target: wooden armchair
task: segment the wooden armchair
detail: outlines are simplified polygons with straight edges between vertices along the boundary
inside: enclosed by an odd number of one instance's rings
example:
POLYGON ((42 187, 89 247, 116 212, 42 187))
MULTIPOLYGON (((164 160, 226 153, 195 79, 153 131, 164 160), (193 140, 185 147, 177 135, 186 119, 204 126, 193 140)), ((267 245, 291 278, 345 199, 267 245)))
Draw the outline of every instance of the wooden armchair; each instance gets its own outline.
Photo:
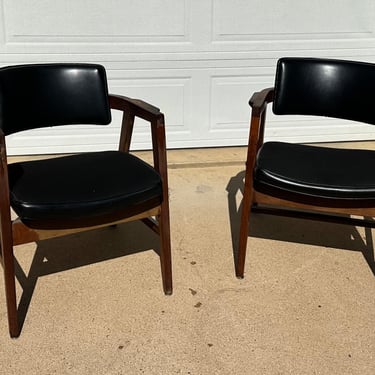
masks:
POLYGON ((2 264, 4 269, 6 297, 10 337, 16 337, 21 333, 17 314, 13 246, 129 221, 140 219, 160 236, 160 257, 164 294, 172 294, 172 282, 167 170, 164 117, 159 109, 142 101, 108 94, 105 68, 99 65, 89 64, 39 64, 0 68, 0 224, 2 264), (72 124, 90 124, 105 125, 111 123, 111 109, 123 111, 122 127, 118 151, 91 152, 47 159, 7 164, 6 136, 20 131, 42 127, 72 124), (149 165, 129 152, 135 116, 150 122, 151 128, 154 166, 149 165), (19 217, 11 221, 11 207, 19 217))
POLYGON ((274 88, 268 88, 254 94, 250 100, 252 110, 241 218, 238 257, 236 263, 236 276, 242 278, 244 274, 244 269, 250 218, 250 213, 262 213, 337 222, 374 228, 374 221, 367 218, 375 216, 375 150, 340 149, 282 142, 264 142, 267 105, 273 101, 273 112, 277 115, 294 115, 325 116, 353 121, 353 126, 358 122, 375 124, 374 90, 375 84, 375 65, 366 63, 325 59, 297 58, 283 58, 278 61, 274 88), (361 216, 365 219, 354 218, 349 215, 361 216))

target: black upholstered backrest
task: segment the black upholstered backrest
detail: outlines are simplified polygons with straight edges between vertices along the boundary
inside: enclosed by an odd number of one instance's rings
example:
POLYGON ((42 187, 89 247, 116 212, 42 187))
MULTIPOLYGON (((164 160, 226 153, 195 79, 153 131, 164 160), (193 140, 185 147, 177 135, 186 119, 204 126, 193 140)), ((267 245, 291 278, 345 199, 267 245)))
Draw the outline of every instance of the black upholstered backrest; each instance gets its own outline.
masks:
POLYGON ((50 126, 74 124, 99 124, 104 125, 110 123, 111 117, 108 99, 108 93, 106 75, 104 67, 93 64, 38 64, 34 65, 22 65, 5 67, 0 69, 0 127, 6 135, 23 130, 50 126))
POLYGON ((375 64, 349 61, 326 59, 300 58, 283 58, 278 61, 275 85, 275 92, 273 110, 275 114, 281 114, 318 115, 352 120, 375 124, 375 64))

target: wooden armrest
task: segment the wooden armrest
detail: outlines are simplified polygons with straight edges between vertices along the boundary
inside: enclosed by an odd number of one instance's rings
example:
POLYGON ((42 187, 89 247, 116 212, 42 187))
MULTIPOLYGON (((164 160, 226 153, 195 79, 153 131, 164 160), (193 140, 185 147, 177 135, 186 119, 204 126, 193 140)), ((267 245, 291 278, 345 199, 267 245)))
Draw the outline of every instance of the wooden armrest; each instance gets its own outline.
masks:
MULTIPOLYGON (((153 147, 154 151, 160 149, 165 150, 164 116, 160 109, 150 104, 138 99, 129 98, 124 96, 109 94, 110 108, 123 111, 123 116, 120 137, 119 150, 125 152, 129 152, 133 130, 135 116, 150 122, 151 127, 153 147)), ((155 165, 159 171, 158 161, 154 156, 155 165)))
POLYGON ((249 102, 249 104, 252 108, 253 112, 254 115, 258 115, 258 116, 263 112, 265 108, 268 103, 273 101, 274 97, 274 88, 272 87, 273 88, 268 88, 261 91, 253 94, 249 102))
POLYGON ((110 107, 114 109, 125 111, 129 111, 136 116, 146 120, 151 121, 155 120, 159 118, 164 115, 160 111, 160 109, 152 105, 141 100, 118 95, 109 94, 110 107))

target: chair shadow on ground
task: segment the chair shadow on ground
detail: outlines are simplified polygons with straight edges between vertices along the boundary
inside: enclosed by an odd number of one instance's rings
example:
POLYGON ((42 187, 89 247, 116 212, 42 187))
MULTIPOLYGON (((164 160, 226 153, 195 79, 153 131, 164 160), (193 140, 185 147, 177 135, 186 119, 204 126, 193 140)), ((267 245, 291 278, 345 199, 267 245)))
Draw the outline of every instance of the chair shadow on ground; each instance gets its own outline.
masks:
POLYGON ((18 311, 19 324, 22 330, 37 282, 40 277, 68 270, 133 254, 149 250, 153 250, 160 256, 159 237, 143 224, 138 221, 79 233, 38 242, 28 273, 25 272, 19 262, 15 259, 15 269, 16 277, 22 288, 22 293, 19 300, 18 311))
MULTIPOLYGON (((375 275, 375 269, 374 248, 372 232, 370 228, 363 228, 364 236, 362 236, 355 226, 315 221, 311 220, 293 218, 261 214, 257 213, 250 216, 249 236, 252 237, 299 243, 362 252, 365 259, 373 274, 375 275)), ((245 170, 230 178, 227 186, 228 198, 228 206, 231 230, 233 256, 234 264, 236 264, 238 256, 238 243, 242 206, 242 201, 244 186, 245 170)))

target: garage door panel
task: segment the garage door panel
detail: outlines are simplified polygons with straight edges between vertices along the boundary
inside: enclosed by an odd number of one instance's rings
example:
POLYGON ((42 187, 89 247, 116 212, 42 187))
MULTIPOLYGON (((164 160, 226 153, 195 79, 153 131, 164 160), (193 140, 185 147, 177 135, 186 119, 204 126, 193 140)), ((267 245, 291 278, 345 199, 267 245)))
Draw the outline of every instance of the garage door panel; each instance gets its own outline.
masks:
MULTIPOLYGON (((129 0, 58 0, 54 1, 0 0, 0 66, 30 63, 57 62, 90 62, 102 64, 107 68, 110 92, 141 98, 161 108, 166 117, 168 148, 243 145, 247 143, 250 111, 248 101, 253 92, 273 85, 276 61, 283 56, 299 56, 326 57, 375 62, 375 7, 372 0, 356 2, 349 0, 314 1, 276 0, 263 1, 257 0, 152 0, 145 2, 129 0)), ((74 127, 38 130, 9 137, 8 154, 33 154, 41 152, 74 152, 83 150, 116 148, 120 129, 121 114, 113 113, 113 123, 107 127, 74 127)), ((269 122, 265 138, 302 142, 337 141, 345 138, 354 140, 375 138, 375 128, 341 123, 326 124, 326 120, 316 119, 276 118, 268 111, 269 122)), ((133 149, 150 148, 149 125, 137 119, 134 132, 133 149)))
POLYGON ((373 37, 374 29, 372 0, 361 0, 361 6, 356 6, 352 0, 342 0, 318 1, 312 2, 306 1, 284 0, 280 1, 246 0, 215 0, 213 10, 213 41, 248 41, 271 40, 288 40, 322 38, 340 39, 355 38, 366 38, 373 37))

